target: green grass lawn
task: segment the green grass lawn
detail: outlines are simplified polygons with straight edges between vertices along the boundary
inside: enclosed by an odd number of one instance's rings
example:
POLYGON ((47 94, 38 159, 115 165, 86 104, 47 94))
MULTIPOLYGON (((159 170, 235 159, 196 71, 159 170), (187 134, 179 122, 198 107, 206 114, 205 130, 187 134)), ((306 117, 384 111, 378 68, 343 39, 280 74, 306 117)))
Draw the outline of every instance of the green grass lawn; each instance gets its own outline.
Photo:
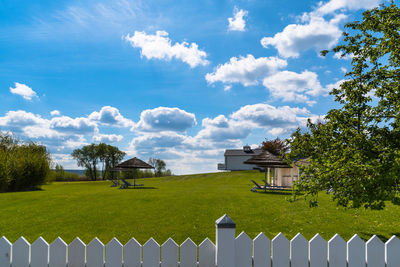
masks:
POLYGON ((282 231, 289 239, 299 232, 309 239, 318 232, 326 239, 330 239, 337 232, 346 240, 356 233, 366 240, 373 234, 378 234, 383 240, 388 239, 391 235, 400 233, 400 207, 389 203, 384 211, 357 210, 338 208, 324 192, 320 195, 318 208, 309 208, 306 201, 302 200, 292 203, 285 200, 291 195, 277 194, 251 193, 251 178, 261 182, 263 173, 249 171, 245 172, 217 173, 146 179, 138 181, 154 189, 133 189, 121 190, 110 186, 111 182, 85 182, 55 183, 43 186, 41 191, 6 193, 0 194, 0 236, 4 235, 12 242, 22 235, 32 242, 41 235, 50 242, 60 235, 68 243, 78 236, 86 243, 97 236, 105 243, 115 236, 124 243, 132 237, 143 243, 152 236, 161 244, 169 237, 180 243, 190 236, 197 244, 207 237, 215 241, 215 220, 226 213, 237 223, 237 234, 244 230, 252 239, 261 231, 271 238, 282 231))

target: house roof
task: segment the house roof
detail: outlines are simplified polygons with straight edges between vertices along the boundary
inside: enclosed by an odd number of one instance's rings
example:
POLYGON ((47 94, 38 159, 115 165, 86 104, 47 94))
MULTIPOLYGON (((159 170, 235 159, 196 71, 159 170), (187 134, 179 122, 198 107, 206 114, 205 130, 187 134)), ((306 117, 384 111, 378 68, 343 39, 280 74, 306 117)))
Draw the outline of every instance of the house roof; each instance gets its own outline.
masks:
POLYGON ((224 156, 254 156, 260 154, 262 151, 262 149, 258 148, 254 149, 249 150, 251 151, 246 151, 242 149, 229 149, 225 150, 224 156))
POLYGON ((116 169, 123 168, 141 169, 149 169, 154 168, 154 167, 143 161, 135 157, 133 158, 128 160, 121 163, 116 166, 116 169))
POLYGON ((277 156, 267 151, 261 151, 263 152, 257 155, 256 155, 249 159, 243 162, 246 164, 254 164, 261 167, 280 168, 292 168, 284 162, 277 156))

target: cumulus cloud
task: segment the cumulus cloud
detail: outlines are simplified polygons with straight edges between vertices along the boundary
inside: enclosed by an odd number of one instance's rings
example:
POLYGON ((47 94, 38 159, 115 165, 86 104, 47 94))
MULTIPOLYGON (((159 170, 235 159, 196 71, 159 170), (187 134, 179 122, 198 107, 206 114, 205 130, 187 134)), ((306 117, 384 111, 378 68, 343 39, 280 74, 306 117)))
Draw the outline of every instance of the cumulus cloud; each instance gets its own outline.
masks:
POLYGON ((283 31, 275 34, 273 37, 265 37, 260 40, 263 47, 267 48, 271 46, 275 47, 278 51, 280 55, 286 58, 298 58, 301 52, 306 51, 310 49, 314 49, 318 52, 325 49, 330 49, 339 42, 342 32, 339 28, 339 23, 348 17, 343 14, 335 15, 335 16, 329 21, 320 16, 311 16, 306 24, 291 24, 285 27, 283 31))
POLYGON ((239 58, 233 57, 226 63, 217 67, 213 73, 206 74, 206 80, 210 83, 214 83, 218 81, 225 83, 240 83, 246 86, 254 85, 258 84, 258 80, 279 69, 287 66, 287 61, 276 57, 264 57, 256 58, 250 54, 245 57, 241 56, 239 58))
POLYGON ((318 79, 318 75, 315 73, 307 70, 300 73, 285 71, 279 72, 264 79, 263 84, 269 91, 272 96, 283 100, 287 102, 304 102, 310 105, 314 104, 315 102, 309 99, 309 96, 317 96, 323 93, 324 89, 321 85, 318 79))
POLYGON ((51 116, 59 116, 60 115, 60 111, 58 110, 54 110, 50 112, 51 116))
POLYGON ((336 52, 333 56, 333 58, 341 60, 348 60, 353 58, 354 56, 353 54, 349 54, 343 55, 343 53, 341 52, 336 52))
POLYGON ((157 151, 162 150, 168 148, 181 146, 186 137, 185 135, 182 135, 175 132, 162 132, 160 133, 147 133, 137 137, 133 138, 130 144, 131 148, 137 151, 157 151))
POLYGON ((228 18, 229 25, 228 28, 231 31, 245 31, 246 23, 246 22, 244 19, 244 17, 248 15, 248 11, 241 9, 240 10, 236 7, 235 6, 233 14, 233 18, 228 18))
POLYGON ((110 143, 119 142, 123 139, 123 136, 122 135, 110 134, 97 134, 92 137, 92 139, 95 143, 96 142, 110 143))
POLYGON ((303 120, 298 117, 300 115, 310 115, 310 111, 305 108, 292 107, 286 106, 277 107, 267 104, 262 103, 258 104, 248 105, 242 107, 237 111, 231 114, 231 118, 238 121, 243 122, 247 121, 252 123, 255 125, 252 127, 281 127, 285 126, 289 124, 295 124, 303 120))
POLYGON ((71 118, 67 116, 62 116, 60 117, 56 117, 51 119, 50 124, 50 128, 66 133, 75 134, 90 134, 97 133, 98 131, 97 124, 90 120, 91 119, 81 117, 75 118, 71 118))
POLYGON ((321 1, 319 5, 315 12, 321 15, 329 14, 338 10, 350 10, 369 9, 377 6, 383 1, 381 0, 361 0, 363 1, 357 0, 331 0, 329 1, 324 3, 322 2, 321 1))
POLYGON ((203 139, 210 140, 214 142, 225 142, 242 139, 247 137, 250 133, 251 129, 247 125, 237 121, 231 120, 227 120, 224 115, 220 115, 213 119, 207 118, 203 119, 202 123, 203 129, 199 131, 196 137, 198 139, 203 139))
POLYGON ((88 118, 93 121, 99 122, 104 125, 113 126, 126 127, 130 127, 134 125, 133 121, 122 116, 117 108, 109 106, 103 106, 99 112, 96 111, 91 113, 88 118))
POLYGON ((15 83, 15 87, 10 87, 9 89, 12 94, 14 94, 22 96, 25 100, 29 100, 29 102, 33 98, 37 97, 37 95, 35 91, 34 91, 28 86, 27 85, 16 82, 15 83))
POLYGON ((9 127, 10 130, 15 131, 15 129, 27 126, 34 125, 45 126, 49 122, 45 119, 44 119, 39 115, 34 114, 30 112, 27 112, 22 110, 19 110, 15 111, 9 111, 2 117, 0 117, 0 126, 9 127))
POLYGON ((180 132, 184 131, 193 126, 197 124, 195 116, 193 113, 190 113, 175 107, 176 108, 162 107, 157 107, 159 108, 145 110, 141 113, 139 122, 132 128, 134 129, 142 131, 148 131, 152 132, 159 131, 176 131, 180 132))
POLYGON ((208 54, 204 51, 199 49, 197 43, 191 43, 185 42, 179 43, 177 42, 172 45, 171 39, 168 37, 168 33, 165 31, 156 31, 156 34, 154 35, 139 31, 135 31, 131 37, 129 34, 125 36, 125 40, 126 40, 134 47, 141 48, 141 56, 150 59, 170 60, 173 58, 180 60, 188 64, 192 68, 201 65, 205 66, 210 63, 206 58, 208 54))
POLYGON ((248 124, 250 128, 264 128, 272 135, 276 136, 288 133, 300 126, 305 126, 308 117, 313 115, 305 108, 290 107, 288 106, 277 107, 267 104, 259 103, 261 104, 247 105, 242 107, 237 111, 231 114, 230 118, 237 121, 241 124, 248 124))

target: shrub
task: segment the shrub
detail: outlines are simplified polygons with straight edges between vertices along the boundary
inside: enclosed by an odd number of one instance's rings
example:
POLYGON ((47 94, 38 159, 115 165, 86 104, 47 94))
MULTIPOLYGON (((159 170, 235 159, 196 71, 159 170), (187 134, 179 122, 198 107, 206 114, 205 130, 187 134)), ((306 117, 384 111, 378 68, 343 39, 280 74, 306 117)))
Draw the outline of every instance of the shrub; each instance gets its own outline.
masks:
POLYGON ((33 143, 21 143, 16 139, 10 135, 0 134, 0 192, 11 191, 15 191, 30 190, 38 188, 41 185, 45 183, 50 171, 50 156, 45 146, 40 145, 33 143))

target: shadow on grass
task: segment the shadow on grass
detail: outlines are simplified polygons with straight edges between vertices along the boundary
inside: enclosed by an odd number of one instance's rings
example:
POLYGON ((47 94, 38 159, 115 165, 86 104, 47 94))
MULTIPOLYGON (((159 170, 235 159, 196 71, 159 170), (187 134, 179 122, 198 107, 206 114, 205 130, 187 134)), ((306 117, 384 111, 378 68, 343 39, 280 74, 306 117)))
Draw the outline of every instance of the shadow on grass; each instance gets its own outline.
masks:
POLYGON ((282 190, 268 190, 266 191, 257 191, 256 193, 263 194, 267 194, 284 195, 292 195, 292 191, 282 190))
POLYGON ((26 192, 39 191, 43 191, 45 190, 39 187, 32 187, 34 188, 29 188, 16 190, 4 191, 0 191, 0 193, 13 193, 26 192))
POLYGON ((128 189, 138 189, 136 190, 143 189, 159 189, 156 187, 152 187, 148 186, 150 187, 143 186, 139 187, 135 187, 123 188, 118 188, 123 190, 128 189))

